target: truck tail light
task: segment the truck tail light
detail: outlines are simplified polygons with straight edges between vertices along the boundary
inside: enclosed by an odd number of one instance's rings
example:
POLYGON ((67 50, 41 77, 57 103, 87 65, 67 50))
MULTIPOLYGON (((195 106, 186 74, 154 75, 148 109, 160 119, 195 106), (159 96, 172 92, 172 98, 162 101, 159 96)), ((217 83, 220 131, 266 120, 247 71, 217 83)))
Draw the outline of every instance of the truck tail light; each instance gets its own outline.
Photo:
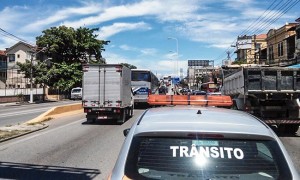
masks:
POLYGON ((84 113, 88 113, 91 112, 91 109, 84 108, 84 113))
POLYGON ((120 109, 116 109, 115 108, 114 113, 120 113, 122 111, 120 109))

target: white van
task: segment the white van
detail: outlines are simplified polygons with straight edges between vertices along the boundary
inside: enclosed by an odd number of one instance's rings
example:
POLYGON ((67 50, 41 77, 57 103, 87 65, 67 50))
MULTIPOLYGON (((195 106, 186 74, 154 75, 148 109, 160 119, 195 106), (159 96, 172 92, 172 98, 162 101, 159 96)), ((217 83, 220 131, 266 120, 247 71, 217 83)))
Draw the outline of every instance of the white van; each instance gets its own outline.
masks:
POLYGON ((71 99, 75 100, 78 99, 82 99, 82 88, 80 87, 76 87, 77 88, 73 88, 71 91, 71 99))

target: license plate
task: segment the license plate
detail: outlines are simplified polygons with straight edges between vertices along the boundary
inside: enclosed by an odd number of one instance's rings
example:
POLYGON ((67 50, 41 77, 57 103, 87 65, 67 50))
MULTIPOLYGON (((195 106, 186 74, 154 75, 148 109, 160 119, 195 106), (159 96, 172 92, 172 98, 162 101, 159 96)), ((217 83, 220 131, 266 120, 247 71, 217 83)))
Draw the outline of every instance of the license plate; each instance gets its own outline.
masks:
POLYGON ((98 119, 107 119, 107 116, 99 116, 98 119))

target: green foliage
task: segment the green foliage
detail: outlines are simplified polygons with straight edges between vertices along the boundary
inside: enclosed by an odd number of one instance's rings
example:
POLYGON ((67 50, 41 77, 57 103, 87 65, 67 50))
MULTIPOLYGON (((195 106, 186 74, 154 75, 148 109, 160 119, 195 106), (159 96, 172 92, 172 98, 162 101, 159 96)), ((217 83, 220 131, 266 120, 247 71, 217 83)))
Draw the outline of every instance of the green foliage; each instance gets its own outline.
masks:
POLYGON ((137 67, 133 65, 126 63, 120 63, 123 65, 129 68, 130 69, 137 69, 137 67))
POLYGON ((236 60, 231 64, 236 65, 247 64, 247 60, 236 60))
POLYGON ((48 72, 48 78, 49 76, 52 81, 50 82, 49 83, 50 86, 58 88, 62 90, 69 90, 73 87, 77 87, 81 86, 83 72, 82 71, 81 63, 74 63, 69 65, 65 62, 61 62, 63 63, 54 63, 52 67, 50 68, 48 72))
POLYGON ((55 63, 65 62, 69 64, 76 62, 87 62, 93 57, 95 62, 100 62, 102 57, 101 53, 104 44, 105 46, 107 43, 106 41, 98 40, 96 35, 93 32, 99 29, 92 29, 81 27, 75 30, 73 27, 59 26, 61 27, 52 27, 49 29, 43 31, 43 35, 37 37, 37 47, 45 47, 45 55, 52 58, 52 62, 55 63))
POLYGON ((29 59, 24 63, 17 63, 21 70, 25 73, 25 77, 30 78, 30 70, 32 67, 32 75, 35 83, 46 85, 67 91, 74 87, 80 87, 82 80, 82 63, 104 63, 101 53, 104 45, 107 45, 108 41, 98 40, 94 32, 99 29, 80 28, 76 29, 64 26, 52 27, 43 31, 41 36, 37 36, 37 46, 44 49, 43 53, 52 60, 50 65, 45 62, 38 61, 38 62, 31 66, 29 59))
MULTIPOLYGON (((34 78, 34 82, 32 83, 39 84, 47 84, 48 80, 49 82, 49 76, 48 78, 47 73, 49 68, 45 62, 40 62, 40 61, 33 65, 32 66, 32 75, 34 78)), ((27 60, 23 63, 17 62, 17 64, 20 68, 21 71, 25 73, 25 78, 30 78, 31 61, 27 60)))

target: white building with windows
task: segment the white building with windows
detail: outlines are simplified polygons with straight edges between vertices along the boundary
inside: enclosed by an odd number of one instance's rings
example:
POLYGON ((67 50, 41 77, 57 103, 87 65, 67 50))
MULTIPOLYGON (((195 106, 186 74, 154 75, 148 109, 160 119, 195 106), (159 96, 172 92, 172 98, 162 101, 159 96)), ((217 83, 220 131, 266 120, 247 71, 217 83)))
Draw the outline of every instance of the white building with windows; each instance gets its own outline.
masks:
POLYGON ((6 50, 7 60, 7 75, 6 84, 7 88, 27 88, 30 83, 29 79, 28 78, 24 78, 24 74, 21 73, 18 66, 17 67, 17 62, 24 63, 26 62, 26 59, 29 60, 31 59, 32 49, 36 47, 29 44, 20 41, 11 47, 6 50))

